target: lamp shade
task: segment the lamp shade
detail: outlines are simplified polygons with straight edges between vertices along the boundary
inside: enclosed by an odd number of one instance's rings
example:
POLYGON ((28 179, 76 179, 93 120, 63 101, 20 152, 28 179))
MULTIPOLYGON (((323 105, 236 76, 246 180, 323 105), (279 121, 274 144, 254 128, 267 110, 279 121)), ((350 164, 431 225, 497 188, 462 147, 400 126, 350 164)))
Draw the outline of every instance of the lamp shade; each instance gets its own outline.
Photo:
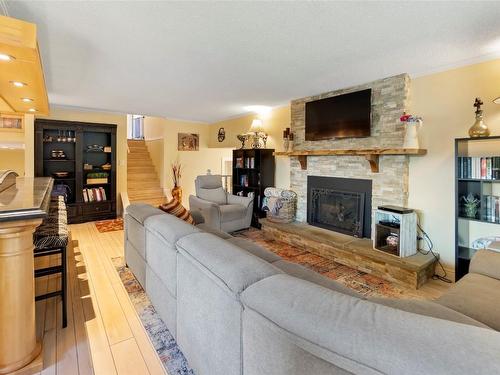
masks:
POLYGON ((252 122, 250 130, 250 132, 256 132, 254 133, 264 132, 263 123, 261 119, 254 119, 252 122))

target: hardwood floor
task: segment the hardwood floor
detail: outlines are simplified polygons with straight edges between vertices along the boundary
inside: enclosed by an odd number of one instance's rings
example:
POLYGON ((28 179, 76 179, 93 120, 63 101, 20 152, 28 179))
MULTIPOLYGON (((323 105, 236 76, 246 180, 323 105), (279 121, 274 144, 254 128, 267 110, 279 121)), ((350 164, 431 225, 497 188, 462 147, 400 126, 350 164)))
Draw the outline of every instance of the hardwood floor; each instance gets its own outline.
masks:
MULTIPOLYGON (((63 375, 82 374, 112 375, 117 374, 162 374, 166 373, 149 339, 113 265, 111 259, 123 255, 123 231, 99 233, 93 223, 70 225, 74 247, 68 250, 68 328, 61 329, 61 311, 59 299, 50 299, 37 302, 37 325, 38 337, 43 337, 44 370, 40 374, 59 374, 63 375)), ((56 275, 35 281, 38 295, 47 290, 53 290, 60 284, 56 275)), ((57 264, 58 259, 54 256, 49 259, 37 259, 37 264, 48 263, 57 264)))
MULTIPOLYGON (((123 256, 123 231, 99 233, 93 223, 70 225, 74 247, 70 246, 68 252, 68 325, 66 329, 61 329, 61 308, 59 299, 51 299, 37 302, 37 336, 43 339, 44 370, 39 375, 53 375, 94 374, 99 375, 128 374, 140 375, 145 374, 162 374, 166 373, 143 327, 112 263, 112 258, 123 256)), ((428 299, 436 299, 451 285, 432 280, 426 284, 418 291, 419 295, 428 299)), ((36 279, 36 289, 38 294, 58 288, 59 279, 55 276, 36 279)), ((36 259, 39 266, 54 265, 59 261, 55 256, 36 259)))

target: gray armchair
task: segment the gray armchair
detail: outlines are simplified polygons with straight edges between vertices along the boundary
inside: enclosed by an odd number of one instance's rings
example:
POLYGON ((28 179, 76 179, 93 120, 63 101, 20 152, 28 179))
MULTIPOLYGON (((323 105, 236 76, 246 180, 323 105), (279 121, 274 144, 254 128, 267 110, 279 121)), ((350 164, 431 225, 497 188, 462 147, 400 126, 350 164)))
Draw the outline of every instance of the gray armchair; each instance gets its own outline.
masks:
POLYGON ((222 176, 218 175, 205 175, 203 176, 198 176, 195 181, 196 196, 190 195, 189 200, 190 210, 194 211, 199 210, 204 218, 205 224, 213 228, 227 232, 233 232, 239 230, 248 228, 251 223, 254 198, 232 195, 226 192, 222 185, 222 176))

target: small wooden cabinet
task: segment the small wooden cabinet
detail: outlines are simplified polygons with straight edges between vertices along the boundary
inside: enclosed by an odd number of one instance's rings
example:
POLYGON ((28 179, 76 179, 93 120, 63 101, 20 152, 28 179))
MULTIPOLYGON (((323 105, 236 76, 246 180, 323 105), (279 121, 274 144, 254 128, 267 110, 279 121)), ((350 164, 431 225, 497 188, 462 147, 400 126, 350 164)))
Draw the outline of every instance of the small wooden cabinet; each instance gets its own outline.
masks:
POLYGON ((68 219, 69 223, 78 223, 97 220, 116 219, 116 125, 42 119, 36 119, 35 124, 35 175, 39 177, 44 176, 53 177, 55 181, 54 186, 62 184, 69 188, 69 193, 67 201, 68 219), (87 194, 84 198, 84 190, 98 191, 98 197, 94 197, 94 201, 90 202, 87 194), (89 183, 88 178, 91 173, 107 177, 99 179, 99 183, 89 183))
POLYGON ((239 149, 233 150, 232 171, 232 193, 236 195, 248 196, 249 193, 254 193, 254 199, 252 226, 260 227, 259 218, 265 217, 265 213, 262 209, 262 204, 265 188, 275 186, 275 160, 273 154, 275 149, 239 149))

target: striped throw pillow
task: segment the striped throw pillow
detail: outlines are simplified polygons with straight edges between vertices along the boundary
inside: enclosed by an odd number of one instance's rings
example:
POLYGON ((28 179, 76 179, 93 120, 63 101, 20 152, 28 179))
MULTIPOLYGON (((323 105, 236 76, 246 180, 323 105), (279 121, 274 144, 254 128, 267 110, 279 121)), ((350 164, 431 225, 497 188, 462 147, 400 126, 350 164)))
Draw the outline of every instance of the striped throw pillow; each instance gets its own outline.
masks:
POLYGON ((185 208, 183 207, 181 203, 174 199, 173 198, 170 202, 160 205, 159 208, 160 209, 185 221, 190 224, 194 224, 194 220, 192 216, 189 211, 185 208))

